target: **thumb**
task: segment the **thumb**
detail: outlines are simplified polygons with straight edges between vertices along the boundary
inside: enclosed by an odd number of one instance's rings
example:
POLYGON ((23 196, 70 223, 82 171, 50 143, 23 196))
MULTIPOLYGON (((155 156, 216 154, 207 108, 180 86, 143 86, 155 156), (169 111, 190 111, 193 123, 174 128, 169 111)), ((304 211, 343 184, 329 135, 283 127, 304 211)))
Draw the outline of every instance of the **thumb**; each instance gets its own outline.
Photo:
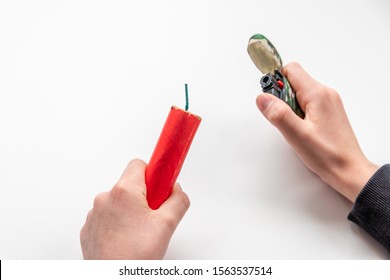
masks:
POLYGON ((287 138, 289 138, 300 131, 303 127, 303 120, 297 116, 287 104, 283 101, 276 97, 271 94, 263 93, 258 96, 256 100, 257 105, 259 109, 266 118, 287 138))
POLYGON ((190 201, 188 197, 182 190, 179 184, 177 183, 176 182, 172 193, 170 197, 162 204, 158 210, 160 213, 164 213, 168 218, 169 216, 171 221, 175 226, 176 227, 184 216, 187 211, 188 210, 190 205, 190 201))

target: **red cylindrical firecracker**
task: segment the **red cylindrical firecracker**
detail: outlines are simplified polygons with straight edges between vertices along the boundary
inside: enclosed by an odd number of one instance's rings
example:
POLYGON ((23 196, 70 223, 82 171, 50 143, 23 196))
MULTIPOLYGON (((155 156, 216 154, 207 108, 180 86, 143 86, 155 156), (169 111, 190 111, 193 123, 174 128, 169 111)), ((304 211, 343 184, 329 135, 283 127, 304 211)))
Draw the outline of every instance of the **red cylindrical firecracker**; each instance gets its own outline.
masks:
POLYGON ((165 200, 171 195, 173 187, 179 174, 193 139, 201 121, 200 117, 177 107, 172 106, 160 136, 146 169, 145 176, 147 191, 147 201, 151 209, 158 209, 165 200))

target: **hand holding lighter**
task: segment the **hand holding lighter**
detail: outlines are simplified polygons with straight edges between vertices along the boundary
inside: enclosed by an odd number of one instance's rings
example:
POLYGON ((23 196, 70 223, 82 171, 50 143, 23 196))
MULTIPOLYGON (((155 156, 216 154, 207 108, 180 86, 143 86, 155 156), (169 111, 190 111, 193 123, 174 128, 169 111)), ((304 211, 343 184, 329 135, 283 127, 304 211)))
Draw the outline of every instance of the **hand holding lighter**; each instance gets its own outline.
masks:
POLYGON ((254 34, 249 40, 247 50, 252 60, 258 69, 265 75, 261 78, 260 82, 263 92, 271 94, 286 102, 296 114, 302 118, 304 118, 305 114, 301 108, 296 98, 296 95, 287 78, 282 73, 282 69, 283 65, 282 60, 278 52, 271 42, 263 35, 259 34, 254 34))

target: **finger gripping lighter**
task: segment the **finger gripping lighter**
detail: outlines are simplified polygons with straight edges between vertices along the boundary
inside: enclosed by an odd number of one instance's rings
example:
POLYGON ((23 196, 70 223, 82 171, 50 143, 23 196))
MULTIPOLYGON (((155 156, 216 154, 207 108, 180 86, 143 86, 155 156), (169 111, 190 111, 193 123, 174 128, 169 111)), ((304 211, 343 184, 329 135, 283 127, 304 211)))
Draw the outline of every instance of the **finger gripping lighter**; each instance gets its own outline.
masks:
POLYGON ((282 69, 283 65, 282 60, 278 52, 271 42, 263 35, 259 34, 254 34, 249 40, 247 50, 252 60, 258 69, 265 75, 261 78, 260 82, 263 92, 271 94, 286 102, 296 114, 302 118, 304 118, 305 114, 301 108, 296 98, 296 95, 287 78, 282 73, 282 69))

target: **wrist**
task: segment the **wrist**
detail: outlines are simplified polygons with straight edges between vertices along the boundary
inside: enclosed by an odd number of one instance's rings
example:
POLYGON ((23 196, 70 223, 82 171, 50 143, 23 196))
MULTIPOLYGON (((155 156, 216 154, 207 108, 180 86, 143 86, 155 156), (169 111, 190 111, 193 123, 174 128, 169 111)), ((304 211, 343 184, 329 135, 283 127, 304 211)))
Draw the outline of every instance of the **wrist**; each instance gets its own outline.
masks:
POLYGON ((356 199, 360 192, 369 180, 380 167, 365 158, 364 159, 360 159, 350 164, 345 164, 345 166, 340 168, 336 171, 334 173, 330 180, 329 184, 336 190, 345 197, 354 203, 356 199))

